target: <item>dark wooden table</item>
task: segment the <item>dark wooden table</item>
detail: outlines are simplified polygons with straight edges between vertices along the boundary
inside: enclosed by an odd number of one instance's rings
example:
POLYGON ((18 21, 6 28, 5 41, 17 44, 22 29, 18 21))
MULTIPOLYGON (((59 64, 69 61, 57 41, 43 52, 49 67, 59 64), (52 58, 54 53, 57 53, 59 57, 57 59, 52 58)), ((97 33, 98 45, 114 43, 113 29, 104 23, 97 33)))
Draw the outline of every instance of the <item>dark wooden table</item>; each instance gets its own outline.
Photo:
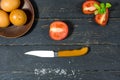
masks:
POLYGON ((82 3, 86 0, 30 0, 32 3, 34 7, 35 11, 35 20, 33 25, 31 29, 28 33, 21 37, 20 38, 8 39, 1 37, 0 38, 0 80, 120 80, 120 1, 118 0, 100 0, 98 1, 105 2, 109 1, 108 2, 112 3, 113 7, 111 9, 109 21, 108 25, 106 27, 102 27, 96 24, 93 19, 94 15, 84 15, 81 11, 81 7, 82 3), (24 55, 24 52, 32 50, 54 50, 73 49, 81 48, 83 46, 89 46, 90 50, 88 54, 84 56, 80 57, 62 58, 40 58, 32 56, 28 56, 24 55), (61 41, 57 41, 51 40, 49 36, 48 37, 49 26, 51 22, 56 20, 60 20, 64 21, 69 25, 70 29, 70 34, 66 39, 61 41))

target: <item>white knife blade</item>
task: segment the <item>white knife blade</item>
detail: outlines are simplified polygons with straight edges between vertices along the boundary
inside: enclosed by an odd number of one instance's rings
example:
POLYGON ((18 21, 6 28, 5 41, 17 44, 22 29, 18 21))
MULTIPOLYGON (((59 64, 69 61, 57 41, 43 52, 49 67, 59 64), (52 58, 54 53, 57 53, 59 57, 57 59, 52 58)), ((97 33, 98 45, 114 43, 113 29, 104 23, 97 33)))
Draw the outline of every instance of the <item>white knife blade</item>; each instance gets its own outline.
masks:
POLYGON ((31 55, 41 57, 56 57, 54 55, 54 51, 52 51, 40 50, 41 51, 38 50, 34 51, 30 51, 25 53, 27 55, 31 55))

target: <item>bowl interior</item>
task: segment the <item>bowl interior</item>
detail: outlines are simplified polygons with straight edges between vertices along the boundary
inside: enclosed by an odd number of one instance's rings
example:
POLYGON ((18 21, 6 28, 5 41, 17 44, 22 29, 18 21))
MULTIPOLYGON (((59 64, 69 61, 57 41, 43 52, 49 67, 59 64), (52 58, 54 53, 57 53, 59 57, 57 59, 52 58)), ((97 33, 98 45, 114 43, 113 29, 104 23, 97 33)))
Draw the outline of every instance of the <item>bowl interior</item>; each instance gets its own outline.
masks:
POLYGON ((6 28, 0 28, 0 36, 6 37, 9 38, 14 38, 19 37, 23 35, 27 32, 28 32, 30 28, 31 28, 34 21, 34 10, 32 5, 30 1, 28 0, 20 0, 21 2, 20 9, 24 10, 27 15, 27 21, 25 25, 18 27, 15 26, 11 24, 6 28))

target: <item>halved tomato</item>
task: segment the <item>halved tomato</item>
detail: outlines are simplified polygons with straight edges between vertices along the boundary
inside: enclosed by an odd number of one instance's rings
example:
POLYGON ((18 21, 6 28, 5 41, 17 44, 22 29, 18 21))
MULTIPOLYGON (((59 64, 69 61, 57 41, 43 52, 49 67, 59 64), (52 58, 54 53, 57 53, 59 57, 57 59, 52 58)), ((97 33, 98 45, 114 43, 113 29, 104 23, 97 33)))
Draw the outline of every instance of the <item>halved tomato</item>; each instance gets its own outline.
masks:
POLYGON ((99 2, 95 0, 88 0, 84 2, 82 6, 82 10, 84 14, 93 14, 96 9, 96 7, 94 5, 95 3, 99 5, 99 2))
POLYGON ((107 24, 108 20, 109 12, 107 8, 106 11, 104 14, 97 14, 95 17, 95 22, 102 26, 105 26, 107 24))
POLYGON ((68 26, 65 22, 59 21, 55 21, 50 24, 49 36, 54 40, 62 40, 67 37, 68 33, 68 26))
POLYGON ((95 0, 86 0, 89 1, 97 1, 95 0))

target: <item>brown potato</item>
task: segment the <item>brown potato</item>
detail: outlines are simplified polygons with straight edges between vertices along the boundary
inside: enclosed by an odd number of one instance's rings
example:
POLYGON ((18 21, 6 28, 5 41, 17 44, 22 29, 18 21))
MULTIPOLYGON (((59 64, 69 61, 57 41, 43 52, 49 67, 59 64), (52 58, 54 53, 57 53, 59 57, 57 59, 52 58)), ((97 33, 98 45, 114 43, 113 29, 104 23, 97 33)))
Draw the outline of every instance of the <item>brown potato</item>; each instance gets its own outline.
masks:
POLYGON ((9 23, 10 25, 9 16, 5 11, 1 10, 0 11, 0 27, 8 27, 9 23))
POLYGON ((17 9, 20 5, 20 0, 1 0, 1 4, 0 4, 2 9, 7 12, 11 12, 12 10, 17 9))
POLYGON ((25 24, 27 20, 27 16, 25 12, 21 9, 16 9, 11 12, 9 17, 12 24, 14 24, 16 26, 21 26, 25 24))

